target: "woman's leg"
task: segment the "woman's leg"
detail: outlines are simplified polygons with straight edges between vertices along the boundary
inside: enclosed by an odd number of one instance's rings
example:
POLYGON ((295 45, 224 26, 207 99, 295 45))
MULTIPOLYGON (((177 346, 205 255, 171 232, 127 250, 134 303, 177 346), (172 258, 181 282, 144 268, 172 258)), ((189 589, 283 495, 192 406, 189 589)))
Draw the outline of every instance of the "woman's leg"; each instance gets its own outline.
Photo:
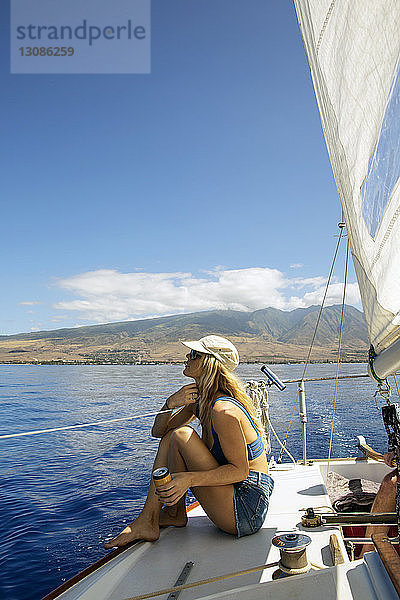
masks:
MULTIPOLYGON (((169 450, 169 463, 171 472, 190 471, 204 471, 216 469, 219 465, 197 433, 191 427, 182 427, 173 431, 170 441, 169 450)), ((235 487, 231 484, 211 487, 193 487, 193 493, 213 523, 221 529, 231 534, 237 533, 233 499, 235 487)), ((178 510, 182 511, 184 506, 184 498, 177 503, 178 510)))
MULTIPOLYGON (((160 511, 162 506, 155 492, 155 488, 153 480, 151 480, 146 500, 143 508, 139 516, 116 537, 103 545, 107 549, 117 546, 123 546, 132 541, 140 539, 150 541, 156 541, 159 537, 159 519, 160 511)), ((171 436, 173 432, 171 430, 161 439, 156 457, 153 466, 153 470, 157 468, 168 464, 168 449, 171 436)))
MULTIPOLYGON (((156 458, 153 466, 153 470, 161 466, 169 465, 170 472, 193 471, 203 471, 216 469, 219 465, 197 433, 191 427, 181 427, 166 434, 161 440, 156 458)), ((118 546, 123 546, 132 541, 140 539, 154 541, 159 538, 159 526, 176 525, 181 526, 185 525, 187 520, 186 516, 185 497, 178 502, 175 509, 170 507, 164 510, 161 516, 160 512, 162 506, 155 492, 155 487, 153 481, 151 481, 145 504, 139 516, 116 537, 105 544, 106 549, 118 546)), ((192 491, 208 516, 220 529, 232 534, 237 534, 233 500, 234 488, 232 484, 228 485, 209 487, 194 487, 192 491)))
MULTIPOLYGON (((163 506, 163 507, 160 513, 159 522, 160 527, 175 526, 181 527, 186 526, 188 518, 187 519, 186 502, 186 493, 175 505, 169 506, 163 506)), ((170 440, 168 454, 168 463, 169 471, 172 473, 187 471, 186 466, 177 448, 177 444, 173 441, 176 437, 173 432, 170 440)))

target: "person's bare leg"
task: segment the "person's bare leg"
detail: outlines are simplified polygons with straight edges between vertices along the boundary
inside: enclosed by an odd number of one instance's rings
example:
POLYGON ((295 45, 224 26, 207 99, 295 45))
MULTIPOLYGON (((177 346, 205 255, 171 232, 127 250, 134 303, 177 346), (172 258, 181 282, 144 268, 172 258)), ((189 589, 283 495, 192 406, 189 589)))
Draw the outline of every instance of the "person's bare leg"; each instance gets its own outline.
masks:
MULTIPOLYGON (((395 512, 395 500, 397 481, 397 470, 395 470, 385 476, 382 482, 374 501, 371 509, 371 513, 376 513, 395 512)), ((387 526, 367 526, 365 535, 368 539, 374 533, 380 533, 387 534, 389 527, 387 526)), ((365 552, 374 551, 375 548, 373 544, 364 544, 361 549, 360 558, 362 558, 365 552)))
MULTIPOLYGON (((197 499, 212 522, 227 533, 236 534, 237 532, 233 500, 234 490, 233 484, 209 487, 196 487, 192 490, 197 499)), ((170 448, 176 448, 179 453, 187 471, 205 471, 217 468, 219 465, 207 447, 195 431, 189 427, 182 427, 174 430, 170 444, 170 448)))
MULTIPOLYGON (((169 526, 182 527, 186 526, 188 521, 186 509, 186 493, 174 506, 163 506, 160 514, 159 521, 160 528, 169 526)), ((168 465, 171 473, 175 473, 185 471, 187 470, 186 465, 179 451, 178 446, 175 441, 177 436, 173 436, 170 440, 168 454, 168 465)))
MULTIPOLYGON (((151 480, 146 500, 143 509, 137 518, 131 523, 117 536, 104 544, 105 549, 123 546, 135 540, 156 541, 159 537, 159 519, 160 511, 162 506, 155 492, 155 488, 153 480, 151 480)), ((157 468, 168 464, 168 451, 169 443, 172 432, 169 432, 161 439, 153 467, 153 470, 157 468)))

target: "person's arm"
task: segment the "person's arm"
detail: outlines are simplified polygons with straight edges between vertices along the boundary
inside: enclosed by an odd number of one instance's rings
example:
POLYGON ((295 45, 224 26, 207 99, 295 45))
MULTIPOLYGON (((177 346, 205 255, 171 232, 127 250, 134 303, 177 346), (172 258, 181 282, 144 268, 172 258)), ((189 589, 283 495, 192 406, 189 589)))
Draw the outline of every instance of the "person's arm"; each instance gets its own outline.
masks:
POLYGON ((228 463, 211 470, 175 473, 172 474, 172 481, 157 489, 160 498, 167 506, 175 504, 183 495, 189 487, 204 486, 215 486, 231 484, 246 479, 249 471, 246 442, 240 421, 231 405, 224 407, 222 403, 219 407, 215 407, 213 411, 213 426, 218 435, 221 447, 228 463))
POLYGON ((191 422, 195 417, 194 413, 198 392, 196 384, 188 384, 181 388, 167 399, 160 411, 171 411, 169 412, 163 412, 157 415, 154 422, 151 433, 153 437, 162 438, 168 431, 187 424, 191 422), (174 413, 172 411, 177 407, 182 409, 174 413))

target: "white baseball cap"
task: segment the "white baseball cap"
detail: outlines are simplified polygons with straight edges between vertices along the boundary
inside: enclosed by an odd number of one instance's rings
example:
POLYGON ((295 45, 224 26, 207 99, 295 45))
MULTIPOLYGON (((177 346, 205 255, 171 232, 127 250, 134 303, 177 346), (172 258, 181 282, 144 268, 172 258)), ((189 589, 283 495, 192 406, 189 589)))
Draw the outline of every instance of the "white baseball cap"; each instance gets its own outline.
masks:
POLYGON ((235 346, 227 339, 216 335, 210 335, 204 337, 197 341, 181 342, 187 347, 198 352, 212 355, 213 356, 228 369, 232 371, 236 368, 239 363, 239 355, 235 346))

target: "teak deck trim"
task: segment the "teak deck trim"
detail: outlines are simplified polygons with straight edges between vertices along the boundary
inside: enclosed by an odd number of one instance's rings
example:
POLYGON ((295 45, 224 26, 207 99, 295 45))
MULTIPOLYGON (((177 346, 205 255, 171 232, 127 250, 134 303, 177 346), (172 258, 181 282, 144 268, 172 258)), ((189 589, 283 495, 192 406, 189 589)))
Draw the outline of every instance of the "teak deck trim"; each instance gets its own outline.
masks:
POLYGON ((371 536, 373 542, 385 568, 397 592, 400 598, 400 558, 399 556, 390 542, 386 534, 376 533, 371 536))

